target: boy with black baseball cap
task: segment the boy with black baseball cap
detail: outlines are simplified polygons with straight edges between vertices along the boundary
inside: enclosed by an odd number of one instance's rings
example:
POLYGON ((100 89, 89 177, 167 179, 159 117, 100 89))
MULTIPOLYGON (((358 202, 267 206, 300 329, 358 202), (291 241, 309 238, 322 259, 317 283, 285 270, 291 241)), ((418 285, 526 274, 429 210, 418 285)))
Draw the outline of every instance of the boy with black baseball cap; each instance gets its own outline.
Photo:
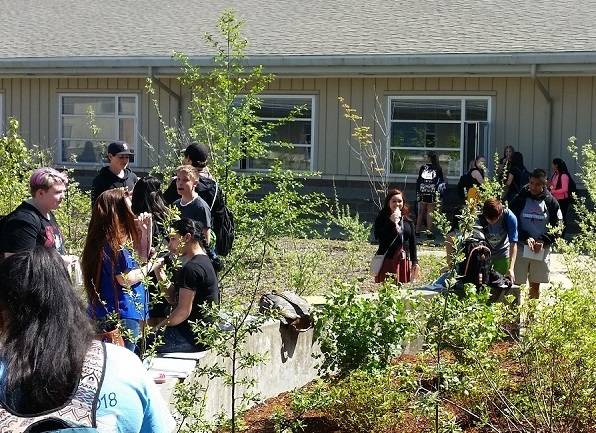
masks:
POLYGON ((128 168, 128 164, 134 160, 134 152, 129 149, 129 145, 123 141, 118 141, 108 144, 107 157, 109 165, 103 167, 93 181, 91 196, 93 204, 99 195, 107 190, 115 188, 127 188, 131 193, 138 179, 137 175, 128 168))

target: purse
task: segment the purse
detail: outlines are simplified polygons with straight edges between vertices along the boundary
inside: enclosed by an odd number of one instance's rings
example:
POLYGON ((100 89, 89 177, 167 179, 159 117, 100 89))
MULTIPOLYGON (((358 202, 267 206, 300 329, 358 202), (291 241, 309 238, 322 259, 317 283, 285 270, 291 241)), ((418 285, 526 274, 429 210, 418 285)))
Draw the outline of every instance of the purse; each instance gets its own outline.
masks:
POLYGON ((381 269, 387 253, 393 245, 397 239, 401 236, 402 242, 403 245, 403 232, 404 228, 403 223, 403 217, 401 220, 401 231, 393 240, 387 249, 385 253, 381 255, 379 254, 373 256, 371 260, 370 269, 371 275, 377 276, 381 269))

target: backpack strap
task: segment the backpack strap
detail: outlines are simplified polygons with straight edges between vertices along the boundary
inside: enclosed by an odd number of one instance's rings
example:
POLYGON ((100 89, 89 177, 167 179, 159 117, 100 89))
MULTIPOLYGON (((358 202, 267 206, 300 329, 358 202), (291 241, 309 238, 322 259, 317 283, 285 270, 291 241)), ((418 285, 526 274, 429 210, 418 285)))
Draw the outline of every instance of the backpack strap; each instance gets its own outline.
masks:
POLYGON ((34 426, 46 421, 59 420, 68 425, 75 427, 95 428, 97 426, 96 415, 99 400, 99 396, 104 379, 106 362, 106 344, 93 340, 85 356, 82 369, 77 387, 70 401, 59 408, 52 411, 45 412, 40 415, 26 416, 16 413, 0 404, 0 431, 8 433, 26 433, 34 426))
POLYGON ((218 184, 215 180, 215 193, 213 199, 213 200, 210 207, 210 211, 212 211, 217 197, 218 189, 218 184))

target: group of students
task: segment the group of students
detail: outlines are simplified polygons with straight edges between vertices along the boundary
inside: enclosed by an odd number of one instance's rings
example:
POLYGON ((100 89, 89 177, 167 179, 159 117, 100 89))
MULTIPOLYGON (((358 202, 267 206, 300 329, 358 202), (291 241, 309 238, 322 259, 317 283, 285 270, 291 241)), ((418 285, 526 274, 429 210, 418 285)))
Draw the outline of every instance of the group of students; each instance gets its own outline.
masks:
MULTIPOLYGON (((560 234, 549 228, 568 224, 567 216, 575 185, 564 162, 559 158, 553 160, 553 175, 548 179, 545 170, 539 168, 527 173, 521 154, 508 145, 497 170, 504 183, 504 193, 502 197, 489 198, 484 202, 476 224, 476 229, 489 249, 493 269, 513 283, 520 285, 528 282, 530 298, 539 298, 539 283, 548 283, 550 271, 550 253, 552 245, 560 234)), ((375 275, 375 282, 381 282, 390 276, 403 283, 415 280, 420 272, 416 247, 420 224, 426 216, 421 217, 420 210, 431 211, 438 194, 431 198, 428 187, 424 188, 425 182, 430 179, 437 184, 444 182, 441 169, 434 154, 429 154, 429 160, 420 170, 420 178, 417 184, 418 201, 423 203, 420 207, 416 226, 410 216, 404 193, 398 189, 390 189, 387 194, 384 207, 379 213, 374 224, 374 235, 379 243, 377 254, 384 254, 384 260, 379 273, 375 275)), ((466 196, 477 202, 480 196, 478 190, 487 175, 484 157, 477 157, 471 164, 468 172, 470 193, 466 196)), ((454 220, 454 230, 446 241, 448 265, 453 251, 453 240, 457 235, 457 221, 454 220)), ((444 284, 444 278, 437 281, 444 284)))
POLYGON ((77 258, 66 254, 63 237, 53 213, 64 199, 68 183, 67 175, 52 168, 41 168, 34 171, 29 180, 31 196, 0 221, 0 337, 0 427, 46 422, 59 422, 53 428, 71 425, 96 427, 100 432, 136 432, 171 431, 174 425, 166 405, 140 363, 137 343, 147 321, 152 319, 161 338, 156 339, 158 352, 191 352, 205 349, 195 339, 191 323, 204 321, 202 306, 219 302, 218 278, 213 263, 215 254, 210 247, 211 208, 199 193, 211 195, 212 205, 218 192, 200 185, 202 179, 211 187, 215 182, 207 171, 208 148, 195 142, 186 148, 182 163, 163 196, 160 180, 150 176, 139 179, 128 167, 132 154, 126 143, 116 142, 108 146, 108 163, 93 181, 91 218, 80 262, 85 297, 74 288, 69 270, 77 258), (96 341, 108 322, 116 318, 123 331, 125 349, 96 341), (150 295, 145 283, 148 277, 159 283, 166 301, 150 312, 150 295), (165 228, 169 204, 178 208, 181 217, 165 228), (173 270, 173 281, 169 281, 164 269, 166 261, 182 263, 173 270), (73 407, 83 407, 81 411, 69 411, 73 407))

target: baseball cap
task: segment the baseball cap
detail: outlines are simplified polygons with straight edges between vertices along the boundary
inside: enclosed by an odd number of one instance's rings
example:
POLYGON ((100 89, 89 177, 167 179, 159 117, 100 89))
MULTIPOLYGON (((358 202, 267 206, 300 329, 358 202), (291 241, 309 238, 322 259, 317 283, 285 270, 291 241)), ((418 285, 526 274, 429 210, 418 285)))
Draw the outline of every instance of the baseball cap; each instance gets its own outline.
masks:
POLYGON ((126 142, 122 141, 116 141, 118 142, 113 142, 108 145, 108 153, 114 155, 123 154, 127 154, 131 155, 135 153, 129 149, 129 145, 126 142))
POLYGON ((131 157, 131 163, 134 155, 133 151, 129 149, 129 145, 126 142, 122 141, 117 141, 109 144, 108 147, 107 153, 113 155, 130 155, 131 157))
POLYGON ((193 142, 186 148, 184 152, 184 156, 188 158, 192 161, 192 165, 197 166, 206 166, 209 156, 209 150, 206 145, 195 142, 193 142))

